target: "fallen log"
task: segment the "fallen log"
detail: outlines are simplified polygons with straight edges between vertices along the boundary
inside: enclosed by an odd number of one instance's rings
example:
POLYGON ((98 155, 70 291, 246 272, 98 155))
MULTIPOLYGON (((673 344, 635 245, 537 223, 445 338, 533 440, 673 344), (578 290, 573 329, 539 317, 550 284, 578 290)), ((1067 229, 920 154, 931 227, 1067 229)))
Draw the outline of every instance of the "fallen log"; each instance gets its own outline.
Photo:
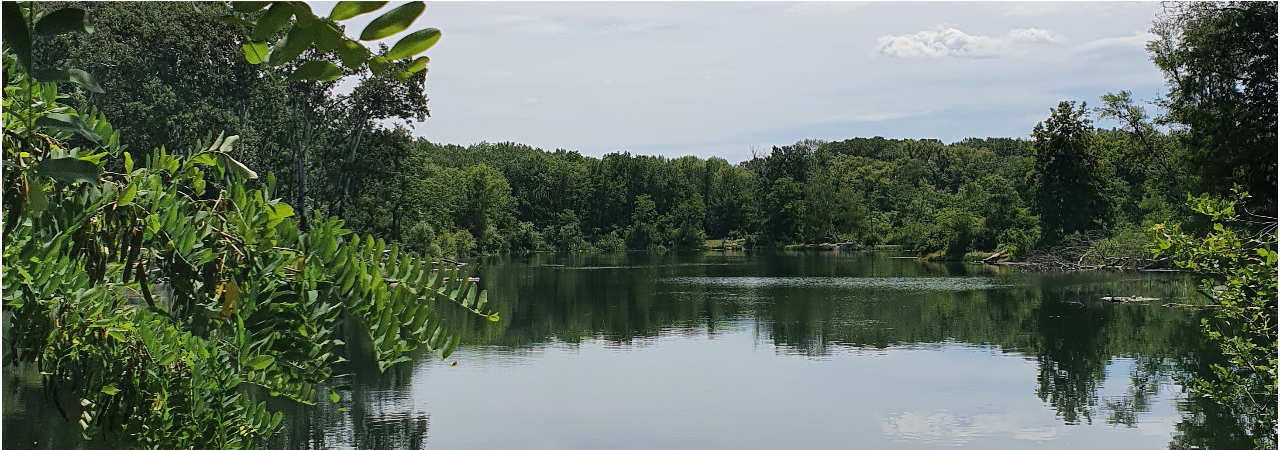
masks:
POLYGON ((1137 302, 1157 301, 1161 299, 1155 298, 1137 296, 1121 297, 1112 297, 1109 296, 1100 298, 1105 301, 1122 303, 1137 302))

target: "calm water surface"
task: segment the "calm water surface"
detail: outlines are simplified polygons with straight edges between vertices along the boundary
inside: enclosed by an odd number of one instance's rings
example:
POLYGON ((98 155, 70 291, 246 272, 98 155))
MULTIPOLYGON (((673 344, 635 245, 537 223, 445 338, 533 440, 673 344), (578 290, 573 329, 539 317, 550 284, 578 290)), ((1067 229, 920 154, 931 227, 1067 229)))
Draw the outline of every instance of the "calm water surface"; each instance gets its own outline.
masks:
MULTIPOLYGON (((276 448, 591 449, 698 448, 914 449, 952 447, 991 449, 1083 449, 1244 448, 1215 417, 1211 406, 1189 400, 1183 389, 1191 374, 1205 370, 1209 353, 1197 330, 1202 308, 1166 307, 1164 303, 1203 304, 1188 278, 1174 275, 1120 273, 1034 274, 984 266, 928 264, 880 253, 822 253, 659 255, 542 255, 491 258, 474 265, 503 320, 491 326, 457 316, 465 324, 463 344, 447 362, 424 357, 380 373, 357 348, 346 348, 348 362, 332 384, 343 400, 309 409, 289 407, 286 429, 271 442, 276 448), (1160 297, 1158 302, 1119 304, 1100 301, 1100 296, 1160 297)), ((9 431, 33 420, 5 414, 5 445, 14 445, 9 431)))

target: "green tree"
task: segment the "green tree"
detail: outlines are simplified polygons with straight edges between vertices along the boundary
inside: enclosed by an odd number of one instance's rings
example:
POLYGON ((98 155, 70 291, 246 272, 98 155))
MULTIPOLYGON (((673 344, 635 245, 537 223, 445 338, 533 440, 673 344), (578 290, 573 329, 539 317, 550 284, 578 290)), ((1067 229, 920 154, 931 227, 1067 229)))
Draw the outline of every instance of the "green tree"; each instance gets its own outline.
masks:
POLYGON ((1052 110, 1049 118, 1037 124, 1032 133, 1035 158, 1034 178, 1036 206, 1041 220, 1043 236, 1047 242, 1055 243, 1067 234, 1106 228, 1114 221, 1114 200, 1111 193, 1109 168, 1094 145, 1094 130, 1083 102, 1077 107, 1075 103, 1064 101, 1052 110))
POLYGON ((627 248, 637 250, 658 250, 664 248, 663 241, 659 226, 659 216, 654 202, 647 194, 638 196, 635 201, 630 226, 626 236, 627 248))
POLYGON ((701 195, 695 192, 677 206, 672 213, 672 225, 676 227, 673 238, 673 248, 681 250, 700 250, 704 244, 706 236, 703 226, 705 220, 706 208, 701 195))
POLYGON ((1276 216, 1277 150, 1277 8, 1275 2, 1175 2, 1166 4, 1164 11, 1153 24, 1152 32, 1161 38, 1148 43, 1148 49, 1156 65, 1164 74, 1169 86, 1168 97, 1162 102, 1165 112, 1162 122, 1184 126, 1186 131, 1178 134, 1189 153, 1186 164, 1196 177, 1194 191, 1228 195, 1234 185, 1241 185, 1254 194, 1248 203, 1260 214, 1276 216))

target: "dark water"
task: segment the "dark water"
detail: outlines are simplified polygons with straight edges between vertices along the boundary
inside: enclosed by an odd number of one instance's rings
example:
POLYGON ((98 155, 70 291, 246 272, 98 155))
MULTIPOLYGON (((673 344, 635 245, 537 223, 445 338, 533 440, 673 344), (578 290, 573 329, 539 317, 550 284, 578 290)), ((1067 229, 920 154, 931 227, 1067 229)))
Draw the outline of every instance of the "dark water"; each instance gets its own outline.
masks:
MULTIPOLYGON (((332 384, 343 398, 339 403, 287 410, 286 429, 271 442, 274 448, 597 449, 884 448, 1078 449, 1247 448, 1214 410, 1183 392, 1193 373, 1204 372, 1212 353, 1199 334, 1200 309, 1162 306, 1167 303, 1203 304, 1188 278, 1176 275, 1109 272, 1037 274, 976 265, 937 265, 867 253, 788 253, 771 255, 732 253, 692 255, 541 255, 485 259, 475 266, 504 320, 488 325, 458 317, 465 325, 463 344, 448 362, 424 358, 379 373, 356 348, 347 349, 349 362, 332 384), (1156 302, 1120 304, 1101 301, 1102 296, 1160 297, 1156 302)), ((5 445, 21 448, 9 430, 31 426, 32 418, 10 413, 25 404, 6 386, 5 445)))

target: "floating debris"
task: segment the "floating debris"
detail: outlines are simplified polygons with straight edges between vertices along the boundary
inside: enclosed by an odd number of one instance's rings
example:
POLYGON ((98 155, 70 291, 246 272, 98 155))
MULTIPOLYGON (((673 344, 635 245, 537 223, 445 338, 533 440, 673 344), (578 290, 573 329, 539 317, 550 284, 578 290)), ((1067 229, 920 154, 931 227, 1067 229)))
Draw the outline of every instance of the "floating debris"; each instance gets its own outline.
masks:
POLYGON ((1146 297, 1136 296, 1130 296, 1128 297, 1102 297, 1101 299, 1105 301, 1112 302, 1124 303, 1135 302, 1140 302, 1157 301, 1161 299, 1157 298, 1146 297))

